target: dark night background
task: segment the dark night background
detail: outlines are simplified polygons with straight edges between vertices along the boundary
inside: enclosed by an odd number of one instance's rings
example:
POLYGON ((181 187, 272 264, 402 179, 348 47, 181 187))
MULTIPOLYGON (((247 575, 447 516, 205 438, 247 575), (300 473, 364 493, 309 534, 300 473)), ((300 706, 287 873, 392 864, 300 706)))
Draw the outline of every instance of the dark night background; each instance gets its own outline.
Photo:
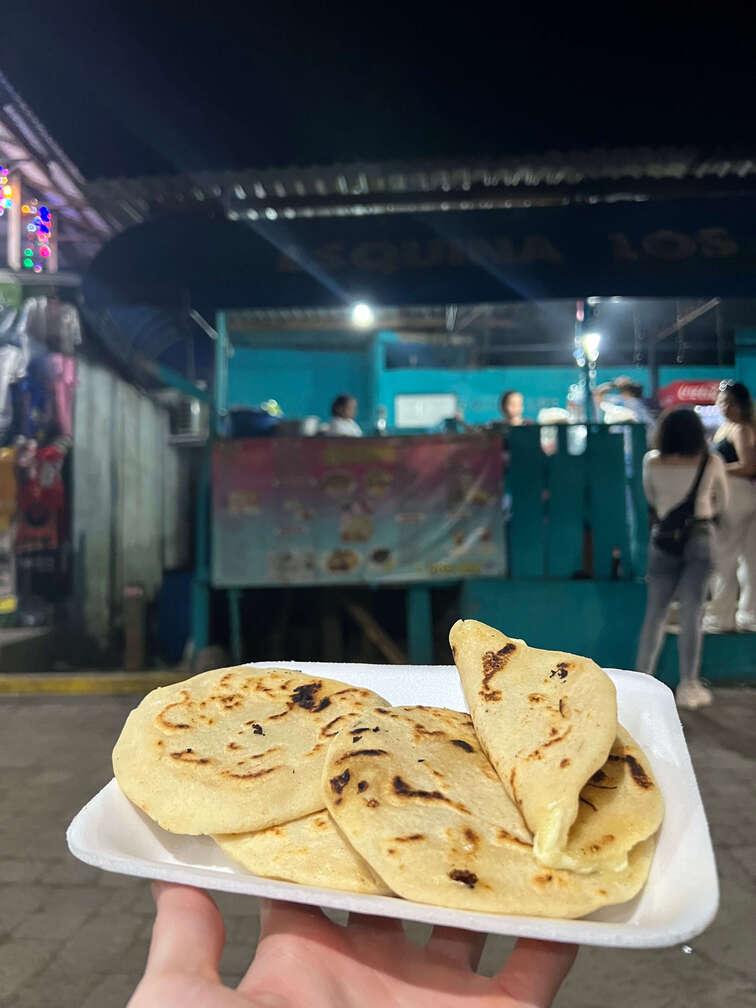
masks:
POLYGON ((0 67, 87 177, 168 173, 186 170, 260 167, 353 161, 528 153, 552 149, 691 144, 736 150, 751 146, 756 75, 752 71, 752 14, 746 4, 720 4, 699 15, 688 5, 617 4, 544 6, 420 5, 248 3, 82 2, 31 2, 6 18, 0 43, 0 67))

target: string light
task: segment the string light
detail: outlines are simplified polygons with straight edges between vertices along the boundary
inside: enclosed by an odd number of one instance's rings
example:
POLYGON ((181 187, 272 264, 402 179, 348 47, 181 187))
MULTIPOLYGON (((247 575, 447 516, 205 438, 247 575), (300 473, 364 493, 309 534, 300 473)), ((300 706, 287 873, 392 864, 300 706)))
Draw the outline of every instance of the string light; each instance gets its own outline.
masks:
POLYGON ((9 177, 8 179, 9 170, 0 164, 0 188, 2 191, 2 199, 0 199, 0 216, 4 216, 5 210, 12 208, 13 204, 13 187, 9 183, 9 177))
POLYGON ((52 255, 50 244, 53 222, 51 210, 46 206, 38 205, 36 198, 22 206, 22 213, 33 217, 32 221, 26 225, 28 247, 24 251, 23 266, 38 274, 43 271, 44 261, 50 259, 52 255))

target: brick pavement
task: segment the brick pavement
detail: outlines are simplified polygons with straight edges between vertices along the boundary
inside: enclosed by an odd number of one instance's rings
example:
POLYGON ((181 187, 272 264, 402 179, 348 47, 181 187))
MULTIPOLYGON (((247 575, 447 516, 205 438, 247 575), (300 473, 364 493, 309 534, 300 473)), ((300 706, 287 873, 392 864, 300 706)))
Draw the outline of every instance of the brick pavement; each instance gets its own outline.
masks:
MULTIPOLYGON (((154 912, 146 882, 97 871, 75 861, 66 851, 64 833, 72 816, 110 776, 109 753, 134 697, 1 698, 0 703, 0 1004, 5 1008, 123 1008, 142 972, 154 912)), ((677 949, 635 952, 584 948, 556 1003, 561 1008, 701 1008, 726 1004, 730 1008, 750 1008, 756 1001, 756 972, 752 947, 753 890, 756 871, 756 806, 753 802, 755 690, 717 690, 715 707, 683 718, 716 845, 722 885, 722 908, 712 928, 693 943, 692 955, 677 949)), ((221 970, 228 983, 236 980, 244 970, 256 941, 258 924, 255 899, 218 894, 229 932, 221 970)), ((512 943, 506 939, 488 939, 483 969, 490 972, 502 961, 512 943)), ((414 934, 419 937, 428 932, 420 926, 414 934)))

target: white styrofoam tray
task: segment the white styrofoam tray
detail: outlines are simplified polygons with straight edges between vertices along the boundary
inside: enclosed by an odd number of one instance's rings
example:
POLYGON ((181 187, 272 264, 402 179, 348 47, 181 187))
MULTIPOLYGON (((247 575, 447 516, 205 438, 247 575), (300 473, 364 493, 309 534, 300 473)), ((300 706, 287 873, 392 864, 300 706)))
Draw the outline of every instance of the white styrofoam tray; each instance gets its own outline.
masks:
MULTIPOLYGON (((601 946, 642 948, 663 947, 685 942, 704 930, 715 917, 719 900, 718 881, 707 821, 671 690, 655 679, 634 672, 607 670, 617 689, 619 719, 647 753, 665 800, 665 815, 648 881, 641 893, 629 903, 607 907, 579 920, 500 915, 459 911, 390 897, 363 895, 276 881, 254 876, 226 857, 210 837, 191 837, 167 833, 129 802, 113 779, 78 813, 67 830, 68 847, 78 859, 105 870, 146 878, 180 882, 206 888, 485 932, 601 946)), ((420 704, 467 710, 455 666, 385 666, 315 663, 270 662, 256 664, 260 667, 290 668, 372 689, 396 705, 420 704)))

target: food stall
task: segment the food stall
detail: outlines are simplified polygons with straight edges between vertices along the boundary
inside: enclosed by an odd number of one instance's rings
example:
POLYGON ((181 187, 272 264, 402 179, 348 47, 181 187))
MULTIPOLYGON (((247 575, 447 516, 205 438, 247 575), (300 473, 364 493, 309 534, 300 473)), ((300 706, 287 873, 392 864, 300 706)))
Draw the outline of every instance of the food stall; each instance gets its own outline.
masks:
MULTIPOLYGON (((437 306, 447 319, 440 328, 453 336, 455 311, 517 301, 590 300, 588 296, 708 298, 695 312, 722 297, 748 297, 753 283, 752 183, 737 175, 742 191, 720 193, 722 173, 701 173, 701 161, 660 165, 661 154, 646 162, 639 151, 625 171, 626 155, 587 155, 557 180, 551 162, 520 172, 480 165, 469 171, 413 166, 337 166, 303 174, 294 169, 266 174, 96 184, 87 191, 95 203, 140 224, 125 229, 94 262, 84 291, 90 305, 103 311, 102 292, 118 291, 122 304, 166 307, 189 302, 216 316, 213 365, 202 376, 210 386, 212 429, 197 499, 196 524, 198 539, 193 635, 196 647, 208 641, 210 590, 227 592, 232 626, 239 621, 239 595, 250 580, 225 569, 246 537, 225 534, 234 522, 258 522, 256 536, 268 536, 254 486, 222 489, 220 453, 252 450, 223 443, 221 423, 242 346, 224 327, 225 312, 246 309, 269 314, 269 334, 296 332, 317 347, 323 327, 308 328, 308 312, 348 312, 358 304, 416 312, 437 306), (190 215, 188 206, 206 212, 211 204, 213 220, 190 215), (150 265, 160 253, 159 276, 150 265)), ((630 664, 641 613, 645 509, 639 482, 640 432, 634 432, 633 463, 627 469, 625 434, 588 423, 585 452, 573 453, 567 443, 546 459, 540 450, 538 428, 513 431, 508 485, 514 500, 510 529, 509 579, 492 568, 451 574, 461 584, 463 610, 480 615, 505 606, 521 630, 546 647, 561 632, 575 650, 609 664, 630 664)), ((321 483, 326 469, 346 470, 343 461, 309 462, 322 451, 315 439, 307 439, 310 486, 318 501, 290 492, 268 499, 273 511, 289 502, 295 549, 243 546, 265 585, 284 572, 288 584, 340 575, 344 586, 401 574, 411 600, 408 638, 413 662, 430 658, 429 574, 413 582, 404 561, 392 572, 374 570, 376 559, 401 548, 398 528, 393 542, 341 543, 343 530, 378 522, 363 506, 328 498, 321 483), (323 538, 306 547, 295 518, 316 507, 330 507, 323 538)), ((398 394, 444 395, 448 389, 413 365, 390 376, 380 362, 392 324, 376 324, 360 348, 371 363, 360 375, 365 427, 372 431, 379 406, 385 408, 388 428, 396 428, 398 394), (396 383, 410 372, 425 384, 401 391, 396 383)), ((650 344, 622 362, 622 370, 643 355, 653 390, 659 385, 660 363, 650 344)), ((341 483, 368 499, 366 474, 376 462, 366 461, 363 474, 344 476, 341 483)), ((574 365, 559 382, 564 395, 579 376, 574 365)), ((261 462, 276 479, 275 447, 261 462)), ((469 384, 461 395, 466 411, 478 393, 469 384)), ((310 375, 292 371, 291 388, 310 375)), ((363 440, 358 451, 373 452, 373 438, 363 440)), ((536 346, 521 351, 532 363, 536 346)), ((684 329, 684 315, 669 331, 684 329)))

